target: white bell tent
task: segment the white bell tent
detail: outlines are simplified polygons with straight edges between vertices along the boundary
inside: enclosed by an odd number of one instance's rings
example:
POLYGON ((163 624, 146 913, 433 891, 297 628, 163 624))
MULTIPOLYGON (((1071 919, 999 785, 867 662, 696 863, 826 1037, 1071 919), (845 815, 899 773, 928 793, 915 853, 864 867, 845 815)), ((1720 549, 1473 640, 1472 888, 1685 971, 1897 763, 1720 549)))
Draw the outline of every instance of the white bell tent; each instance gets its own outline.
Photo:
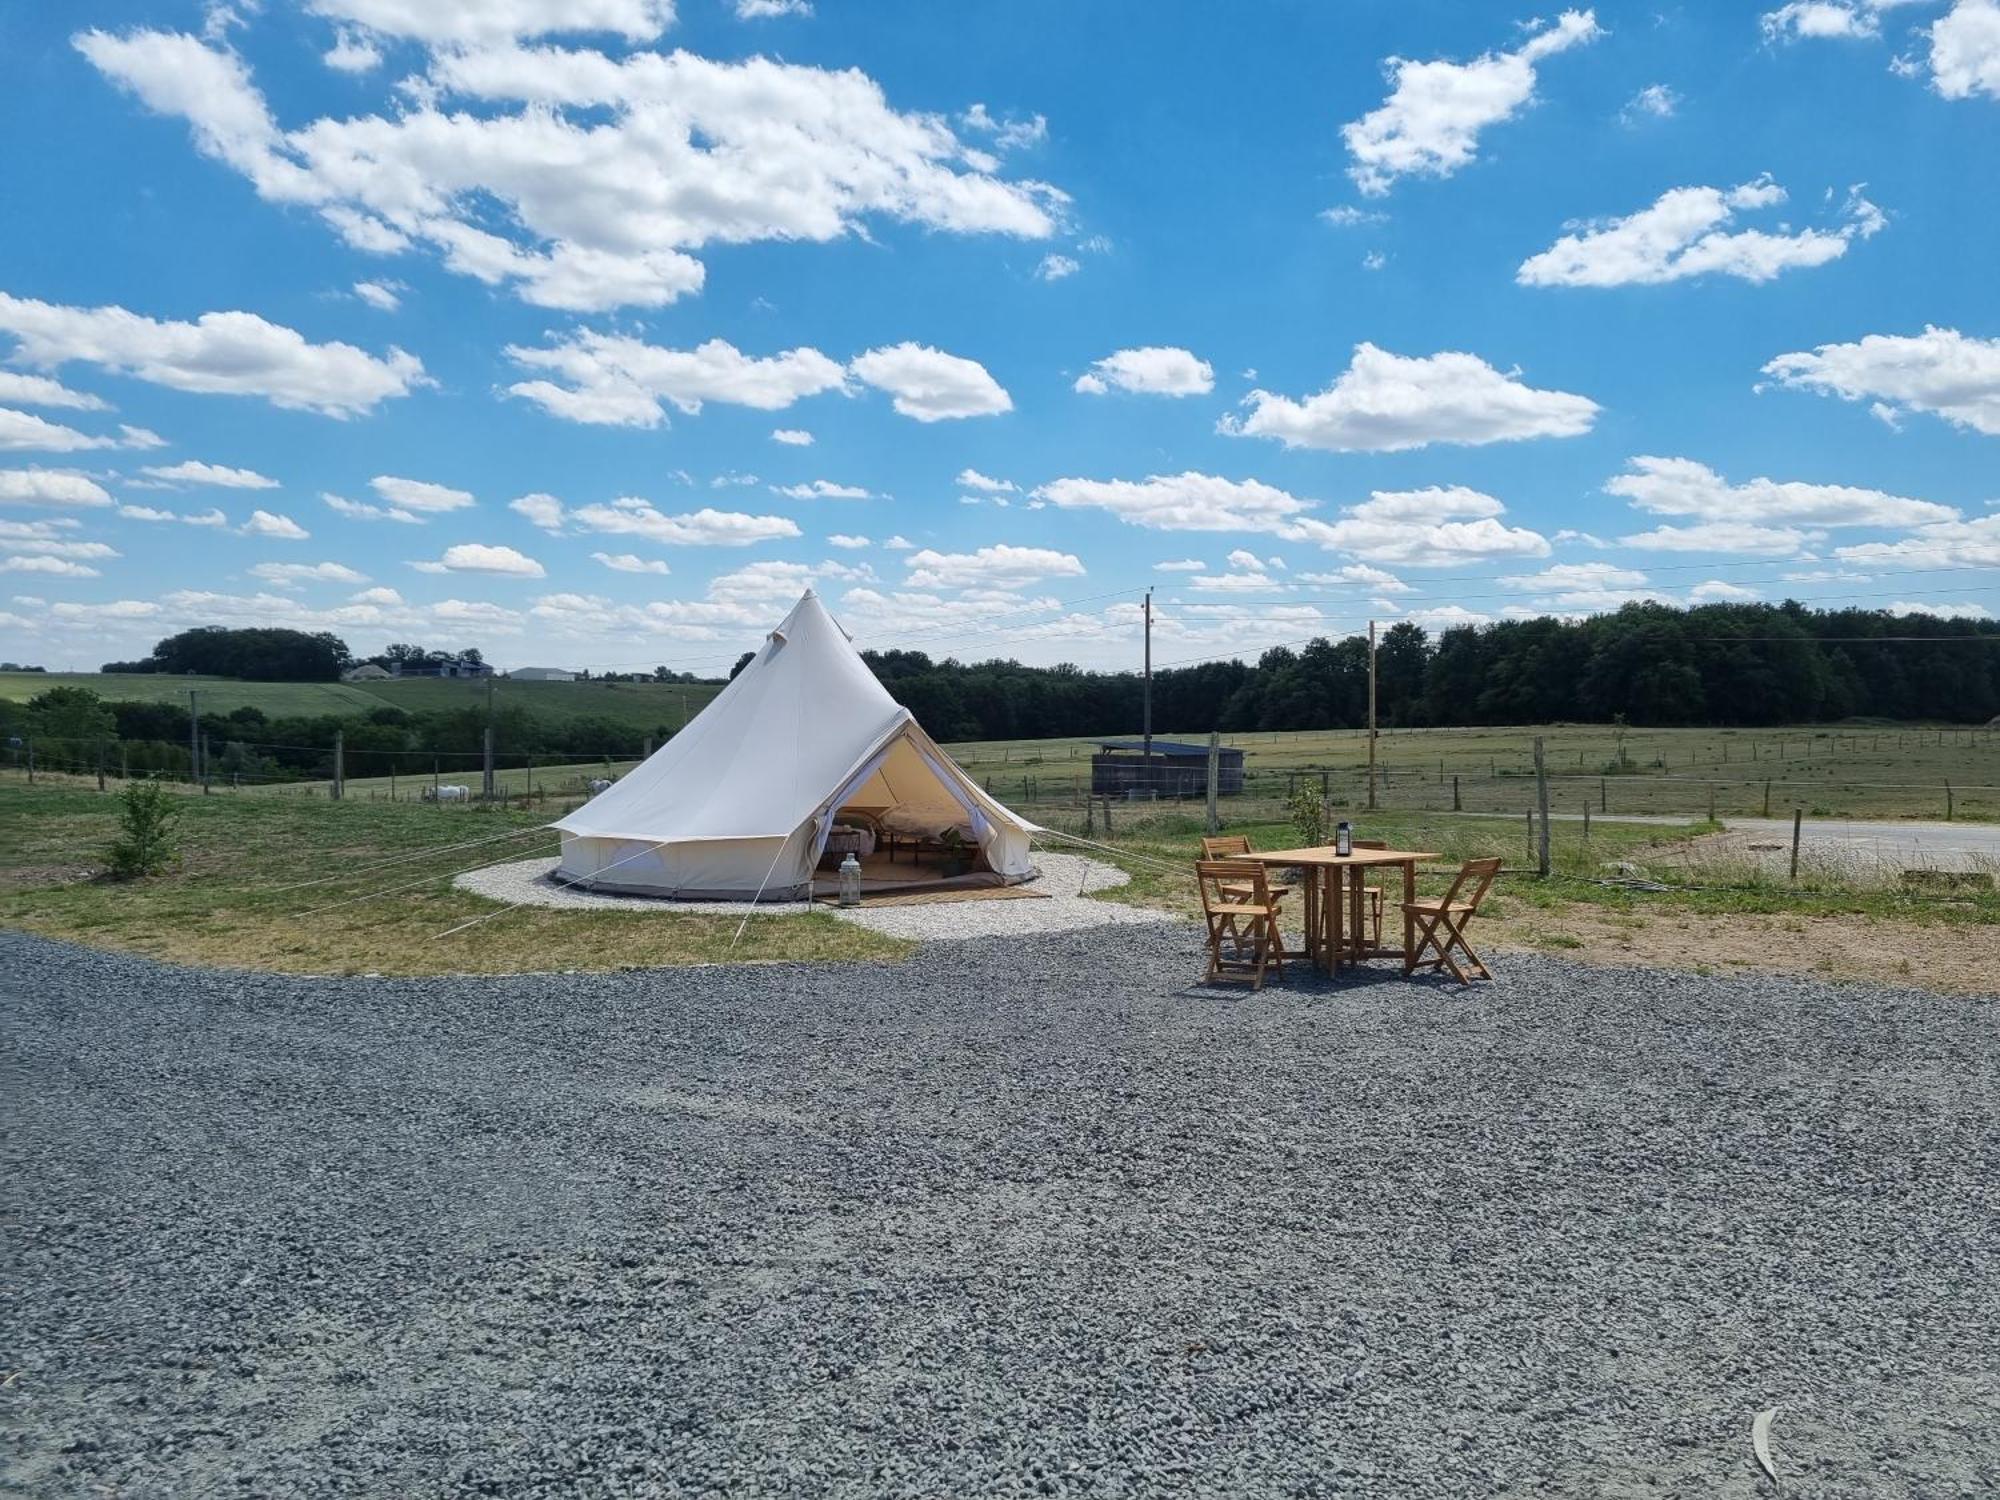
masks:
POLYGON ((808 896, 828 838, 840 818, 905 838, 960 848, 987 881, 1017 882, 1033 876, 1029 837, 1037 828, 995 801, 952 761, 883 687, 814 593, 809 589, 736 678, 672 739, 624 778, 553 825, 563 836, 558 879, 596 889, 691 898, 797 900, 808 896))

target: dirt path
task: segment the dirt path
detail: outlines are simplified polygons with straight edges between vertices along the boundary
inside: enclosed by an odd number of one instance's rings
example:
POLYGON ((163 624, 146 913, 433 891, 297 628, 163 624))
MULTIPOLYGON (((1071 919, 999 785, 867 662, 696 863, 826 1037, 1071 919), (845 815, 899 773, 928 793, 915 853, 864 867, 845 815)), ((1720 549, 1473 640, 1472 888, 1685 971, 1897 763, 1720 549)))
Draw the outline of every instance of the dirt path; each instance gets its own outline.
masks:
POLYGON ((1903 922, 1853 915, 1815 917, 1786 914, 1703 915, 1672 911, 1620 913, 1582 904, 1549 911, 1518 908, 1476 922, 1473 940, 1496 952, 1523 951, 1554 953, 1583 962, 1673 969, 1709 974, 1764 972, 1914 986, 1951 994, 2000 994, 2000 961, 1993 929, 1903 922))

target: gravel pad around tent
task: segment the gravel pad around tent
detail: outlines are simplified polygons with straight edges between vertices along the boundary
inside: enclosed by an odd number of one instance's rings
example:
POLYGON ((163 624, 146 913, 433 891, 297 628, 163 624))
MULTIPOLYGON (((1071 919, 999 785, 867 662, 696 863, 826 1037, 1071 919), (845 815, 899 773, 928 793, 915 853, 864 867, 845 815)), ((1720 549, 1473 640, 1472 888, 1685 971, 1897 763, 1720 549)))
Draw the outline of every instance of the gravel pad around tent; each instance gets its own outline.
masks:
POLYGON ((1851 1500, 2000 1494, 2000 1005, 1790 980, 1601 970, 1508 955, 1493 985, 1303 981, 1259 994, 1200 988, 1197 935, 1185 925, 928 946, 903 965, 745 968, 393 981, 196 972, 0 933, 6 1076, 6 1364, 0 1490, 34 1496, 1240 1495, 1426 1497, 1748 1497, 1772 1492, 1751 1448, 1760 1411, 1784 1494, 1851 1500))

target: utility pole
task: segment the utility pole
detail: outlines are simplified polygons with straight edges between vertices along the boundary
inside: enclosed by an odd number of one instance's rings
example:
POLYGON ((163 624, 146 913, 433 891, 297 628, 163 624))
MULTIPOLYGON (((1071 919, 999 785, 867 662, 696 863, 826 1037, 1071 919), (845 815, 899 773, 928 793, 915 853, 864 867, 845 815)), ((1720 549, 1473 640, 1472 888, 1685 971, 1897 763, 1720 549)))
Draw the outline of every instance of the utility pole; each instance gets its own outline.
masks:
POLYGON ((1146 591, 1144 602, 1144 667, 1142 712, 1143 758, 1148 779, 1152 779, 1152 666, 1151 652, 1152 592, 1150 588, 1146 591))
POLYGON ((486 680, 486 724, 483 737, 483 777, 482 794, 484 799, 490 802, 495 796, 494 678, 489 675, 486 680))
POLYGON ((1376 774, 1377 702, 1376 659, 1376 622, 1371 619, 1368 626, 1368 744, 1367 805, 1371 811, 1377 808, 1376 774))
POLYGON ((197 705, 198 695, 197 690, 189 689, 190 726, 190 781, 199 781, 201 777, 201 748, 198 709, 197 705))

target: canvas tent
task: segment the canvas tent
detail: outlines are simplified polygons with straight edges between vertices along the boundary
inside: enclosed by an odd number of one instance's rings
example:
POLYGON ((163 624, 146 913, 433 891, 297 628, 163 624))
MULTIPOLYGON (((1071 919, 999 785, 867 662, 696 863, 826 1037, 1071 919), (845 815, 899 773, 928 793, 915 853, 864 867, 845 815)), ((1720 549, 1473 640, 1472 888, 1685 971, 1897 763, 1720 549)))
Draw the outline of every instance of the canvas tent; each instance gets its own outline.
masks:
POLYGON ((844 812, 909 837, 937 837, 954 828, 989 876, 1013 882, 1033 875, 1029 838, 1035 827, 991 798, 947 756, 883 687, 812 591, 808 590, 751 661, 711 703, 661 749, 610 788, 554 824, 563 838, 557 878, 592 888, 675 897, 798 900, 810 894, 816 867, 838 816, 844 812))

